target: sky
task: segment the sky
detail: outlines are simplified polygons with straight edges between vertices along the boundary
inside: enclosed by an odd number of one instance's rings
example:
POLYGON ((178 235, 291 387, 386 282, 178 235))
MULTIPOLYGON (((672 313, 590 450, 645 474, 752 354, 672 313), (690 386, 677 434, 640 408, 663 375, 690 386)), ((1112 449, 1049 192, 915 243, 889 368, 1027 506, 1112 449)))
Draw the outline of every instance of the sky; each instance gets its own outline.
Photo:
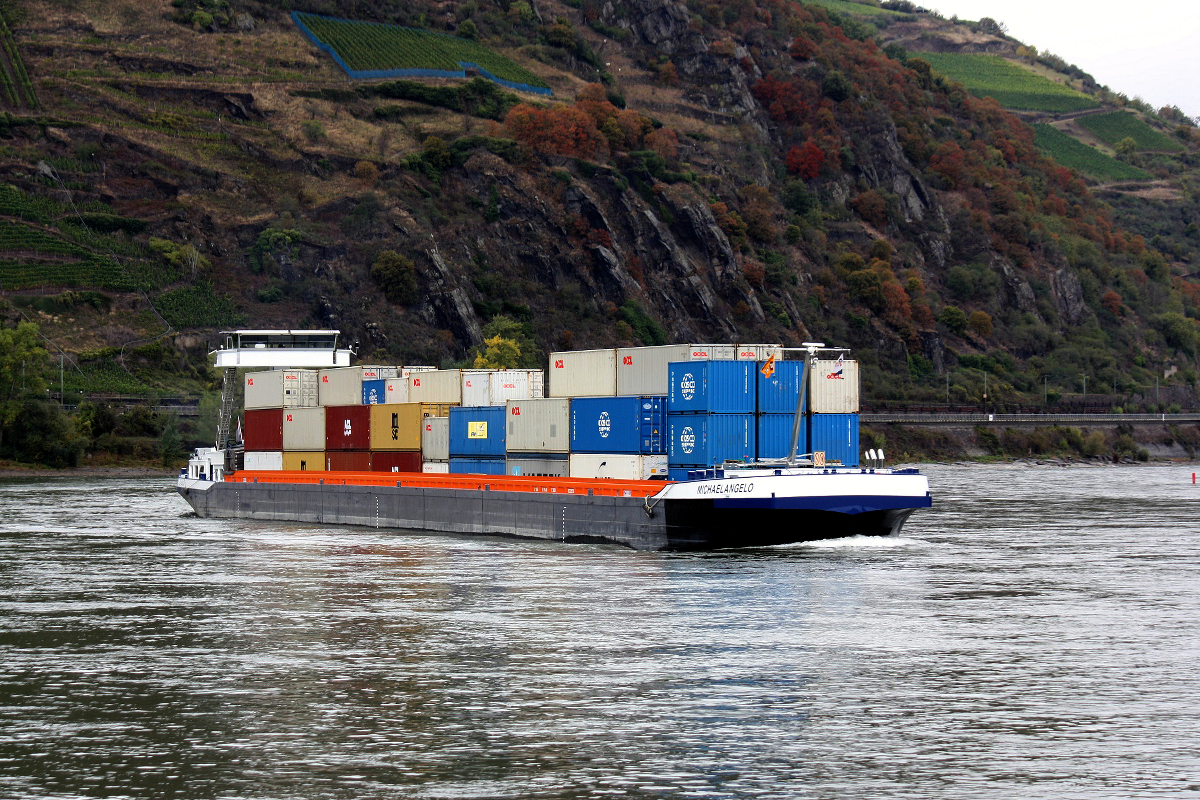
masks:
POLYGON ((947 18, 953 15, 970 21, 986 16, 1006 25, 1010 35, 1040 51, 1050 51, 1090 73, 1099 83, 1132 98, 1137 95, 1157 109, 1165 105, 1176 105, 1193 119, 1200 117, 1200 0, 1038 0, 917 0, 918 5, 935 10, 947 18))

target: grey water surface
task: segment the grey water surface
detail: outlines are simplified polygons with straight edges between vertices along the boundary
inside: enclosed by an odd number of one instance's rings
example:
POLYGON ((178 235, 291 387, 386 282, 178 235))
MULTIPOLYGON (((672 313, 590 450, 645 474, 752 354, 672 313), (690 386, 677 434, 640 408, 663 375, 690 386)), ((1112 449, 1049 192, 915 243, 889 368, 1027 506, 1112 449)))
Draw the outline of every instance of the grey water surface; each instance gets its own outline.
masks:
POLYGON ((696 554, 653 554, 610 547, 195 518, 164 480, 41 479, 0 481, 0 798, 491 798, 495 797, 1112 798, 1200 796, 1200 488, 1191 485, 1192 466, 1049 467, 1023 466, 932 466, 935 507, 912 517, 901 538, 828 541, 803 546, 696 554))

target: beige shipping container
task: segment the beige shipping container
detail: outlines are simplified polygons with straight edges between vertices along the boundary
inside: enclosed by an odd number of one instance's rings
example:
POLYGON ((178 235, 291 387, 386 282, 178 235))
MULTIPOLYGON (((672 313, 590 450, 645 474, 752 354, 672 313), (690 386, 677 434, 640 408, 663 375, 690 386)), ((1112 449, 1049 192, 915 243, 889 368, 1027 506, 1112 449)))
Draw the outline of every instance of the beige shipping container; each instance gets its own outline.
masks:
POLYGON ((326 437, 325 421, 326 411, 324 407, 310 408, 284 409, 283 418, 283 451, 315 451, 324 449, 326 437))
POLYGON ((430 366, 405 366, 400 368, 399 373, 399 377, 406 378, 410 377, 413 373, 421 372, 436 371, 438 367, 430 366))
POLYGON ((823 414, 858 413, 860 405, 859 376, 859 366, 857 361, 818 360, 813 368, 809 383, 809 408, 812 413, 823 414))
POLYGON ((400 373, 400 368, 395 366, 361 366, 363 380, 377 380, 398 377, 400 373))
POLYGON ((616 394, 622 396, 664 395, 668 394, 668 364, 672 362, 703 360, 734 360, 737 348, 727 344, 678 344, 661 346, 620 348, 616 350, 616 394))
POLYGON ((409 383, 407 377, 386 378, 385 383, 384 400, 385 404, 405 403, 409 402, 409 395, 408 391, 409 383))
POLYGON ((507 432, 506 449, 509 453, 517 452, 538 453, 568 453, 570 443, 569 416, 569 398, 547 398, 509 401, 506 405, 507 432))
POLYGON ((668 473, 667 455, 595 454, 571 454, 569 461, 570 468, 569 473, 570 477, 595 479, 638 480, 665 479, 668 473))
POLYGON ((449 457, 449 416, 432 416, 423 418, 423 426, 421 442, 421 449, 423 458, 428 461, 447 461, 449 457))
POLYGON ((491 401, 491 375, 494 370, 461 370, 462 385, 460 397, 460 404, 466 406, 480 406, 497 405, 491 401))
POLYGON ((448 461, 424 461, 422 464, 422 473, 429 474, 449 474, 449 465, 448 461))
POLYGON ((549 397, 615 396, 616 392, 616 351, 611 349, 597 350, 551 352, 549 360, 549 397))
POLYGON ((773 354, 777 361, 784 359, 784 353, 781 344, 737 344, 736 349, 736 360, 767 361, 773 354))
POLYGON ((432 403, 445 403, 457 405, 462 404, 462 370, 454 369, 450 370, 439 370, 416 373, 409 376, 409 402, 432 403))
POLYGON ((490 374, 490 405, 503 405, 509 400, 539 399, 544 397, 544 373, 540 370, 497 370, 490 374))
POLYGON ((271 470, 275 471, 283 469, 283 453, 278 451, 248 451, 244 453, 243 469, 248 470, 271 470))
POLYGON ((506 474, 516 476, 557 477, 569 477, 569 460, 564 458, 510 457, 506 461, 506 474))
POLYGON ((318 373, 314 370, 272 370, 245 374, 244 382, 244 408, 253 409, 289 407, 314 407, 318 405, 318 373))
POLYGON ((423 422, 423 406, 419 403, 406 403, 402 404, 379 404, 370 407, 370 450, 375 451, 416 451, 421 449, 423 422))
POLYGON ((300 451, 292 452, 284 451, 283 456, 283 469, 290 471, 322 471, 325 467, 325 451, 300 451))
POLYGON ((319 405, 324 406, 339 406, 362 405, 362 379, 363 371, 361 367, 346 367, 342 368, 323 369, 319 371, 319 405))

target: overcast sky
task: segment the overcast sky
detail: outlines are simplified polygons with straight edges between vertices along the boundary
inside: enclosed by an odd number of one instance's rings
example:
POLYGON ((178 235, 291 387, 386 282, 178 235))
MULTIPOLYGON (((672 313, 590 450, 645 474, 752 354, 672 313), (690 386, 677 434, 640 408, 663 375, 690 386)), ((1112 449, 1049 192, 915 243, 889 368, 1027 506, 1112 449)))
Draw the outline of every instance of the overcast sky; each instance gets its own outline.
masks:
POLYGON ((917 0, 918 4, 936 10, 948 18, 953 15, 972 21, 987 15, 1006 25, 1011 35, 1041 51, 1050 51, 1090 73, 1101 84, 1130 97, 1139 96, 1153 106, 1176 105, 1193 118, 1200 116, 1200 0, 1089 0, 917 0))

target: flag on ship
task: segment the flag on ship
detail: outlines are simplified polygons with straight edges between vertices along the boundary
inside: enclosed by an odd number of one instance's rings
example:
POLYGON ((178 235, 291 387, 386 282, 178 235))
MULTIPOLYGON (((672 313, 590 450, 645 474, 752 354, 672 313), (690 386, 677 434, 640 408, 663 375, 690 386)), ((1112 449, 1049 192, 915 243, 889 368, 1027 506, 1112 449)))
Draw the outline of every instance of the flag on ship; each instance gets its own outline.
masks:
POLYGON ((769 357, 760 371, 768 380, 773 376, 775 369, 775 355, 773 352, 769 357))

